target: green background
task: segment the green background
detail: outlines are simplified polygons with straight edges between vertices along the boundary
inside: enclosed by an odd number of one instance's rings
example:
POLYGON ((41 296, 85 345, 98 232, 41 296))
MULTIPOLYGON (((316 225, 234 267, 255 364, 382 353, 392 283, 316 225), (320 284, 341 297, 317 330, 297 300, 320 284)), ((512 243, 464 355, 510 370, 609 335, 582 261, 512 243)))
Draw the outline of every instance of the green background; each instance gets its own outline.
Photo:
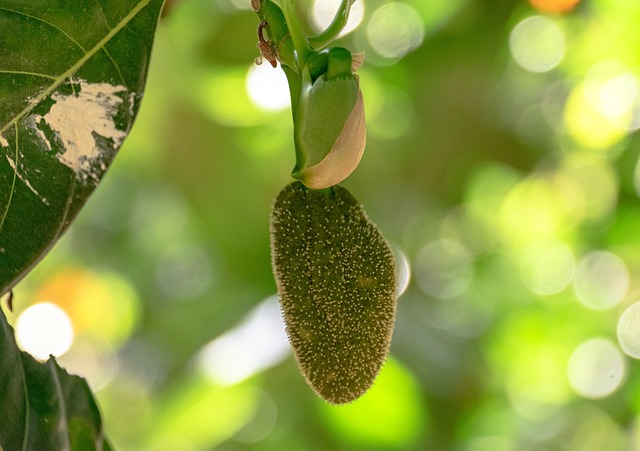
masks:
MULTIPOLYGON (((269 212, 274 198, 287 183, 295 159, 289 110, 266 111, 253 104, 244 85, 256 54, 258 17, 238 1, 187 0, 169 3, 158 29, 145 97, 136 123, 107 176, 55 250, 15 290, 13 322, 31 303, 54 302, 67 310, 76 333, 72 349, 59 359, 62 366, 88 377, 103 412, 107 436, 118 450, 414 449, 419 450, 625 450, 640 446, 640 367, 635 359, 623 353, 616 333, 624 311, 639 300, 640 278, 638 137, 638 93, 640 5, 624 0, 588 0, 568 14, 541 13, 523 0, 426 2, 405 1, 421 20, 422 43, 402 58, 384 58, 370 42, 372 17, 388 2, 366 0, 364 22, 341 42, 353 51, 366 50, 366 64, 359 72, 368 122, 368 142, 361 164, 344 183, 411 267, 411 281, 400 299, 390 357, 372 391, 350 406, 332 407, 316 397, 303 381, 290 354, 236 383, 222 383, 203 370, 201 352, 207 344, 241 324, 254 308, 275 294, 269 255, 269 212), (527 71, 515 61, 514 26, 540 13, 554 25, 564 39, 564 55, 558 65, 544 72, 527 71)), ((525 48, 543 49, 541 60, 558 49, 552 32, 525 48)), ((253 358, 248 350, 217 361, 218 369, 253 358)), ((256 350, 271 334, 253 336, 256 350)))

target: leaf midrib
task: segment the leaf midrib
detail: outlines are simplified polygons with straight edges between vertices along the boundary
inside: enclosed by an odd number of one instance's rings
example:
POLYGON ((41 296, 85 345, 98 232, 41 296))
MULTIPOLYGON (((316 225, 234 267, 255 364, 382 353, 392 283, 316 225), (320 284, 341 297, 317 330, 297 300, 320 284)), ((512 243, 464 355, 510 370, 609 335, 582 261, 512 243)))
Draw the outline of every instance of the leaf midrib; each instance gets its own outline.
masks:
POLYGON ((152 0, 142 0, 114 27, 92 48, 86 52, 84 56, 80 59, 66 71, 54 79, 53 83, 49 87, 33 98, 33 101, 0 129, 0 135, 7 131, 14 123, 16 123, 52 92, 81 67, 93 56, 101 49, 137 15, 140 11, 146 7, 152 0))

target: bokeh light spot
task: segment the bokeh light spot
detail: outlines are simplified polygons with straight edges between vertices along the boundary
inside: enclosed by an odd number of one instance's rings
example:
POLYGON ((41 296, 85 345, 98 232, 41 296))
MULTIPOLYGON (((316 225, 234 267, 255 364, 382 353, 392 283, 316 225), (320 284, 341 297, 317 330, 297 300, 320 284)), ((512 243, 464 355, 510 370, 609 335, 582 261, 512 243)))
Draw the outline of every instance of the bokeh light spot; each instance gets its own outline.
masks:
MULTIPOLYGON (((324 31, 331 23, 342 0, 315 0, 310 11, 310 21, 315 30, 319 32, 324 31)), ((362 21, 364 16, 364 0, 359 0, 353 4, 349 13, 349 17, 346 25, 341 32, 339 36, 343 36, 354 30, 362 21)))
POLYGON ((595 403, 584 403, 580 408, 572 420, 577 427, 566 443, 567 447, 559 446, 552 449, 564 449, 568 451, 592 451, 615 450, 635 450, 638 446, 633 446, 629 437, 631 434, 630 427, 622 424, 613 416, 613 412, 601 408, 595 403))
POLYGON ((391 140, 399 139, 408 134, 416 125, 414 105, 406 92, 390 84, 374 86, 370 79, 362 90, 366 99, 365 106, 367 121, 367 132, 378 139, 391 140))
POLYGON ((535 240, 551 239, 558 235, 564 224, 565 219, 562 213, 562 206, 554 185, 546 176, 536 174, 518 183, 505 198, 499 212, 499 218, 501 222, 503 232, 502 237, 504 241, 516 244, 527 244, 535 240))
MULTIPOLYGON (((193 82, 193 87, 188 90, 188 95, 193 97, 192 101, 208 119, 218 124, 230 127, 252 127, 263 123, 269 120, 269 116, 265 114, 266 108, 256 106, 256 102, 251 99, 247 84, 248 69, 244 66, 223 67, 218 70, 199 70, 197 76, 193 82)), ((261 76, 256 83, 261 90, 261 76)), ((276 72, 270 65, 266 63, 266 66, 276 72)), ((268 89, 274 89, 271 85, 268 89)))
POLYGON ((586 398, 596 399, 606 397, 618 389, 624 378, 626 369, 623 355, 611 340, 604 338, 592 338, 579 345, 574 351, 569 359, 567 371, 569 383, 576 393, 586 398))
POLYGON ((66 353, 57 360, 68 372, 81 375, 87 380, 93 392, 97 392, 107 386, 115 378, 118 368, 118 361, 113 347, 105 340, 96 336, 78 336, 67 353, 66 353))
POLYGON ((57 273, 48 279, 39 291, 37 299, 45 299, 64 308, 72 320, 76 334, 81 335, 87 334, 101 337, 114 346, 120 345, 127 340, 137 324, 139 301, 135 290, 128 280, 116 274, 105 273, 100 274, 81 269, 69 268, 57 273))
POLYGON ((607 251, 594 251, 581 258, 578 264, 574 281, 574 290, 580 302, 587 307, 596 310, 605 310, 613 307, 622 301, 628 290, 630 281, 627 266, 617 255, 607 251))
POLYGON ((509 42, 512 57, 521 67, 531 72, 539 73, 546 72, 554 68, 562 61, 565 51, 565 39, 562 30, 552 19, 540 16, 533 16, 523 20, 514 27, 510 35, 509 42))
POLYGON ((639 93, 638 79, 627 66, 615 60, 606 60, 593 65, 586 74, 582 92, 584 97, 593 111, 592 114, 601 116, 607 122, 603 126, 610 128, 621 136, 637 127, 638 91, 639 93))
MULTIPOLYGON (((500 334, 500 338, 494 341, 490 347, 494 374, 504 380, 505 389, 511 409, 524 418, 535 419, 548 418, 551 412, 566 403, 571 396, 571 391, 566 378, 566 364, 572 350, 566 343, 565 331, 561 328, 567 322, 551 315, 538 308, 524 308, 520 306, 517 314, 508 316, 502 326, 495 324, 495 330, 500 334)), ((506 282, 500 281, 502 287, 506 282)), ((512 295, 509 302, 513 302, 512 295)))
POLYGON ((464 207, 460 206, 450 210, 442 220, 440 228, 440 234, 442 238, 456 240, 462 243, 467 250, 473 255, 479 255, 485 253, 495 246, 497 241, 494 232, 491 221, 478 210, 469 206, 464 207))
POLYGON ((273 431, 276 426, 278 418, 278 406, 273 398, 267 392, 260 390, 258 393, 258 399, 256 403, 256 409, 252 419, 239 431, 235 434, 234 439, 247 444, 257 443, 264 439, 273 431))
POLYGON ((284 72, 279 68, 274 68, 265 61, 263 64, 250 66, 246 78, 246 90, 252 102, 257 106, 265 110, 272 111, 277 111, 289 108, 290 102, 288 83, 284 72))
POLYGON ((240 382, 255 374, 280 362, 289 355, 289 347, 277 297, 272 296, 261 303, 252 311, 241 324, 213 340, 200 351, 198 358, 200 366, 211 380, 222 385, 232 385, 240 382))
POLYGON ((464 292, 470 284, 473 274, 473 268, 470 254, 459 242, 447 239, 440 239, 432 242, 423 247, 416 257, 414 267, 414 274, 421 289, 428 295, 442 299, 454 298, 464 292))
POLYGON ((378 8, 372 15, 367 26, 367 37, 373 50, 383 57, 396 60, 401 58, 421 45, 424 38, 424 24, 421 17, 414 7, 403 3, 392 2, 378 8))
POLYGON ((16 322, 16 339, 20 347, 39 360, 45 360, 51 355, 57 357, 62 355, 69 350, 73 342, 74 334, 72 322, 66 312, 55 304, 44 302, 31 306, 21 313, 16 322))
POLYGON ((561 13, 567 12, 571 10, 576 7, 580 0, 529 0, 530 4, 535 8, 542 12, 561 13))
POLYGON ((636 302, 627 308, 619 319, 617 330, 617 334, 620 346, 625 353, 633 358, 640 359, 640 302, 636 302))
POLYGON ((640 197, 640 159, 637 160, 635 168, 633 181, 635 190, 637 195, 640 197))
POLYGON ((629 73, 625 73, 614 77, 605 82, 599 91, 599 99, 602 110, 605 116, 612 120, 619 118, 624 115, 629 114, 634 106, 638 95, 638 84, 635 76, 629 73))
POLYGON ((518 184, 521 180, 520 176, 513 168, 493 162, 491 163, 485 163, 475 168, 472 173, 467 176, 466 185, 465 202, 466 206, 473 214, 478 216, 488 224, 492 226, 498 221, 495 212, 499 210, 506 197, 518 184))
POLYGON ((523 250, 520 262, 520 273, 524 284, 533 292, 540 295, 551 295, 560 292, 570 284, 575 270, 575 258, 569 246, 557 239, 533 243, 523 250))
POLYGON ((393 245, 393 250, 396 263, 397 282, 396 291, 397 296, 400 297, 406 290, 409 284, 411 271, 410 265, 408 260, 406 256, 400 249, 393 245))
POLYGON ((562 208, 567 216, 573 221, 590 220, 605 218, 614 211, 617 201, 619 181, 615 172, 607 161, 591 154, 582 152, 574 152, 566 156, 560 168, 554 174, 554 187, 556 195, 561 202, 562 208))
POLYGON ((615 144, 625 137, 632 125, 633 111, 629 110, 625 115, 611 116, 619 113, 628 100, 621 100, 619 91, 613 98, 603 99, 603 93, 608 96, 607 91, 611 92, 615 90, 622 91, 621 84, 626 82, 622 81, 606 82, 587 81, 574 87, 565 105, 564 116, 564 124, 567 134, 578 144, 587 149, 602 150, 608 150, 615 144))
POLYGON ((248 424, 256 413, 261 391, 250 384, 242 384, 231 387, 217 387, 208 380, 196 377, 190 384, 183 384, 171 392, 172 396, 155 405, 156 410, 155 415, 157 425, 143 449, 157 451, 168 451, 173 450, 188 451, 222 449, 220 444, 232 437, 248 424))

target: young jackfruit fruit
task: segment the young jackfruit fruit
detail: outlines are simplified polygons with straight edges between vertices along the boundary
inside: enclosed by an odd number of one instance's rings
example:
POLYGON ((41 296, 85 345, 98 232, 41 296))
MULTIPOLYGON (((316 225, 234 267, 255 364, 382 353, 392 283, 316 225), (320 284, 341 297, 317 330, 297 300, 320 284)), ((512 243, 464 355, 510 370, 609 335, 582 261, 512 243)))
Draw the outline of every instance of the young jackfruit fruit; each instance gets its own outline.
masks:
POLYGON ((300 182, 294 182, 282 190, 275 203, 271 219, 271 241, 272 263, 288 336, 299 367, 309 384, 318 395, 333 404, 347 403, 357 399, 371 386, 387 355, 394 326, 396 306, 396 273, 393 252, 377 228, 372 224, 355 198, 344 188, 337 186, 323 190, 310 190, 300 182))

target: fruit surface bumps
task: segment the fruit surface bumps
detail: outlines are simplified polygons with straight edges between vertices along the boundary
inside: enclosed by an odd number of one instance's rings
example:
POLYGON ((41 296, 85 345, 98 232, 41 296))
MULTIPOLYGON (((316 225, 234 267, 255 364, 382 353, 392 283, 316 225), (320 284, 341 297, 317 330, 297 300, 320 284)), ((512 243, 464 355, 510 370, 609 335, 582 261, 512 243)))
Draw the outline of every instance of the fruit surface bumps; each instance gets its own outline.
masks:
POLYGON ((339 404, 350 402, 362 395, 373 383, 387 355, 393 330, 396 306, 396 273, 393 253, 388 244, 353 196, 345 189, 337 186, 324 190, 310 190, 298 181, 283 189, 276 200, 271 217, 271 241, 272 263, 288 336, 300 369, 315 392, 330 403, 339 404))

